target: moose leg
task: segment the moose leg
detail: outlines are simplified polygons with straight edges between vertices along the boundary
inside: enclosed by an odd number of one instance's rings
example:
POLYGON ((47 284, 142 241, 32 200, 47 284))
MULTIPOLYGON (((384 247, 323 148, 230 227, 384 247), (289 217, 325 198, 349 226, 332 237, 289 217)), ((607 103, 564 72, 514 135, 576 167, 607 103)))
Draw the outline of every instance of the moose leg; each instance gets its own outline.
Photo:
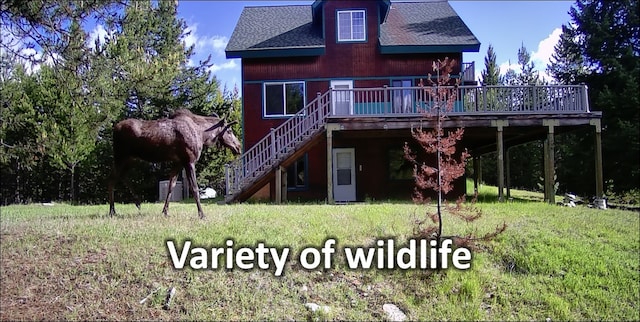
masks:
POLYGON ((115 161, 108 181, 108 189, 110 208, 109 213, 110 217, 116 214, 114 204, 114 187, 117 182, 122 176, 125 171, 124 170, 128 163, 127 161, 124 162, 120 161, 115 161))
POLYGON ((165 216, 168 216, 168 211, 169 203, 170 197, 171 199, 172 192, 176 184, 177 177, 178 173, 182 167, 180 166, 176 166, 171 170, 170 174, 170 178, 168 190, 164 206, 162 212, 165 216))
POLYGON ((115 213, 116 215, 114 204, 114 186, 117 181, 118 177, 118 172, 116 167, 114 166, 108 181, 108 186, 109 202, 110 206, 109 215, 111 218, 115 213))
MULTIPOLYGON (((116 214, 114 206, 114 187, 118 180, 123 178, 126 173, 129 170, 132 159, 127 159, 123 161, 118 161, 114 162, 114 165, 108 181, 108 188, 110 208, 109 214, 112 216, 116 214)), ((136 201, 135 202, 137 208, 140 209, 140 200, 139 195, 135 194, 130 184, 127 180, 122 180, 125 185, 129 190, 134 197, 136 201)))
POLYGON ((195 199, 198 211, 199 217, 200 219, 204 219, 204 214, 201 206, 199 192, 197 187, 197 183, 195 169, 195 163, 189 163, 185 168, 189 186, 191 192, 195 199))

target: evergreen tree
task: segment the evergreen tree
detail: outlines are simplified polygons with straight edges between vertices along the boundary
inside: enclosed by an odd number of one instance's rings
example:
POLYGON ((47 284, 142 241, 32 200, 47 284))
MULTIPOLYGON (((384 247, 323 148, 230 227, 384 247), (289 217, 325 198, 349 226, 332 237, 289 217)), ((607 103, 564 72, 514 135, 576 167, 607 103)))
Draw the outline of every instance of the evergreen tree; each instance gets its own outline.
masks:
MULTIPOLYGON (((175 1, 133 1, 127 4, 117 1, 85 1, 81 3, 59 3, 48 0, 39 0, 30 2, 2 1, 2 22, 12 36, 10 44, 3 39, 1 86, 0 161, 2 176, 2 203, 36 200, 75 198, 82 202, 104 202, 107 196, 105 180, 109 173, 112 160, 111 141, 112 124, 126 117, 153 119, 167 116, 178 108, 191 108, 195 113, 224 115, 230 120, 239 120, 240 102, 236 92, 221 91, 215 78, 208 70, 208 59, 194 66, 187 65, 194 48, 185 48, 184 41, 186 25, 177 15, 175 1), (104 41, 97 40, 94 47, 86 43, 86 33, 80 27, 85 19, 96 16, 111 31, 104 41), (33 57, 19 57, 21 50, 30 46, 40 48, 57 58, 55 64, 34 66, 28 59, 33 57), (21 27, 40 29, 44 32, 35 38, 19 32, 21 27), (25 45, 18 50, 4 51, 5 47, 21 42, 25 45), (122 8, 105 17, 101 13, 114 8, 122 8)), ((157 181, 167 179, 166 167, 160 163, 150 167, 145 164, 132 172, 134 186, 142 188, 144 200, 157 198, 157 181)), ((222 186, 223 166, 230 157, 228 153, 217 153, 218 149, 210 149, 198 166, 206 169, 209 180, 202 185, 222 186)), ((234 130, 239 135, 239 125, 234 130)))
MULTIPOLYGON (((124 2, 117 0, 90 0, 76 1, 34 0, 27 1, 17 0, 2 0, 0 4, 0 23, 3 33, 0 39, 0 49, 8 54, 32 65, 40 64, 62 52, 67 46, 66 39, 69 35, 69 26, 74 22, 83 22, 90 18, 100 21, 110 21, 112 16, 123 8, 124 2), (43 52, 37 52, 38 47, 43 52)), ((55 64, 59 61, 54 59, 55 64)))
POLYGON ((68 45, 61 54, 62 62, 60 68, 54 68, 44 65, 40 73, 42 99, 40 106, 43 119, 42 128, 47 134, 47 151, 55 166, 68 170, 70 177, 69 193, 71 201, 76 201, 76 187, 75 180, 77 167, 91 152, 95 147, 98 131, 102 126, 104 119, 99 113, 100 107, 92 100, 93 81, 90 77, 89 52, 85 51, 86 36, 78 22, 74 21, 70 28, 68 45))
POLYGON ((526 48, 523 43, 517 52, 518 59, 518 63, 520 66, 521 72, 518 76, 518 85, 524 86, 525 85, 539 85, 540 83, 539 74, 535 70, 535 64, 531 60, 531 56, 526 48))
POLYGON ((577 84, 583 80, 587 72, 585 62, 578 44, 575 42, 576 34, 576 30, 565 25, 563 25, 559 41, 554 47, 554 51, 551 57, 551 61, 546 70, 558 81, 562 84, 577 84))
POLYGON ((493 47, 490 43, 487 50, 487 53, 484 60, 485 64, 485 69, 481 73, 482 81, 482 85, 498 85, 500 81, 500 71, 497 65, 496 60, 496 55, 494 51, 493 47))
MULTIPOLYGON (((638 86, 640 79, 640 10, 638 1, 622 0, 607 1, 599 0, 577 0, 570 10, 571 24, 563 26, 563 33, 549 70, 559 81, 575 84, 584 83, 589 86, 590 110, 602 111, 602 138, 604 169, 604 174, 608 192, 618 193, 638 188, 640 179, 640 139, 639 134, 640 112, 640 92, 638 86)), ((564 166, 572 167, 572 171, 592 173, 593 165, 579 161, 593 159, 593 141, 582 135, 563 137, 567 146, 568 156, 572 156, 564 166)), ((594 176, 584 176, 574 186, 581 192, 587 187, 593 187, 593 183, 586 179, 594 176)), ((592 193, 595 189, 591 188, 587 191, 592 193)))

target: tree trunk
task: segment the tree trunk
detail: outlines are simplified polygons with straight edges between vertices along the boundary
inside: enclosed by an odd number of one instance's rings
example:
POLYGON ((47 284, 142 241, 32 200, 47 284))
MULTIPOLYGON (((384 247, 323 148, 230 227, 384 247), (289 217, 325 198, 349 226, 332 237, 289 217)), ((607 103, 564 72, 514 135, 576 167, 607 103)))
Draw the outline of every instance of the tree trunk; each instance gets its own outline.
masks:
POLYGON ((71 203, 74 204, 75 204, 75 179, 75 169, 76 165, 75 163, 70 166, 70 172, 71 176, 70 181, 70 195, 71 203))

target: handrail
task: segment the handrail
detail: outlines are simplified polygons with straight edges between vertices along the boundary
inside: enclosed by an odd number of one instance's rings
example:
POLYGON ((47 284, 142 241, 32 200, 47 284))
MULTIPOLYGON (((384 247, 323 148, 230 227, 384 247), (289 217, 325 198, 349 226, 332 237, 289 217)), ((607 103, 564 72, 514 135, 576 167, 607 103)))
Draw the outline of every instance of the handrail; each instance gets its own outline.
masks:
MULTIPOLYGON (((589 108, 586 85, 531 85, 529 86, 440 86, 438 91, 445 92, 447 97, 454 98, 449 114, 480 114, 495 113, 510 114, 565 113, 578 113, 589 112, 589 108)), ((333 89, 333 94, 337 99, 350 105, 343 104, 333 112, 331 116, 351 117, 367 115, 386 116, 395 116, 400 115, 413 116, 427 112, 437 104, 437 100, 442 98, 435 95, 433 87, 384 87, 376 88, 333 89)))

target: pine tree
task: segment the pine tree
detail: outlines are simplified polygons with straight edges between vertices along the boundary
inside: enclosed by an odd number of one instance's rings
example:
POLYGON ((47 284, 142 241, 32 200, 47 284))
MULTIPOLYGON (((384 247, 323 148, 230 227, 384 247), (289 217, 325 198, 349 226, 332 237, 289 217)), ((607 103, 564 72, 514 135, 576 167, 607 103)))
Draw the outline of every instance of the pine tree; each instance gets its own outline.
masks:
POLYGON ((523 43, 518 50, 517 56, 518 58, 518 63, 520 66, 521 72, 518 76, 517 84, 522 86, 529 85, 539 85, 540 83, 539 74, 535 70, 535 64, 531 60, 531 55, 524 45, 523 43))
POLYGON ((74 21, 70 27, 68 44, 61 54, 63 63, 56 67, 43 66, 40 75, 42 93, 44 96, 40 106, 43 110, 43 130, 47 132, 47 153, 51 158, 55 166, 68 170, 70 175, 69 193, 71 201, 76 202, 76 186, 75 182, 77 166, 88 156, 95 147, 98 131, 101 127, 103 119, 100 115, 99 108, 93 100, 92 89, 93 83, 88 72, 91 67, 89 60, 90 53, 85 50, 86 36, 78 21, 74 21))
POLYGON ((554 47, 554 51, 551 57, 551 61, 546 70, 558 81, 562 84, 577 84, 583 80, 587 72, 585 63, 579 47, 575 41, 576 35, 576 30, 563 24, 559 41, 554 47))
MULTIPOLYGON (((589 88, 590 109, 594 111, 602 111, 602 137, 604 172, 608 192, 618 193, 638 188, 640 177, 640 111, 640 92, 638 88, 640 77, 640 11, 638 1, 618 0, 611 1, 595 0, 577 0, 570 10, 571 23, 563 27, 563 33, 549 70, 557 80, 574 84, 585 83, 589 88)), ((593 151, 593 142, 583 135, 578 135, 571 138, 565 138, 567 155, 573 157, 563 166, 570 167, 572 172, 592 171, 593 165, 582 161, 594 159, 592 154, 584 151, 593 151)), ((579 191, 593 193, 593 183, 579 176, 573 186, 579 191)), ((582 176, 590 179, 594 176, 582 176)))
POLYGON ((482 82, 481 80, 482 85, 498 85, 500 80, 500 71, 497 65, 496 60, 496 55, 493 47, 490 43, 487 50, 487 53, 484 60, 485 64, 485 69, 481 72, 482 82))

